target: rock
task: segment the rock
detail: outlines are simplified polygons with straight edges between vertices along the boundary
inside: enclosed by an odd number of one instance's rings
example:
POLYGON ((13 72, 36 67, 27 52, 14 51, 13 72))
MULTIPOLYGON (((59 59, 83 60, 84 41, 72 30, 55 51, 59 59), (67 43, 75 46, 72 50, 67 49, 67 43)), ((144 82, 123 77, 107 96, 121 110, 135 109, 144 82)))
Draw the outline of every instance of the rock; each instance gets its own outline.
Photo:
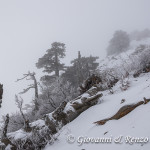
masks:
POLYGON ((133 75, 134 78, 140 77, 139 76, 142 72, 142 70, 140 70, 136 71, 133 75))
POLYGON ((121 102, 121 104, 125 102, 125 99, 122 99, 121 102))
POLYGON ((103 134, 105 135, 109 132, 108 131, 103 134))

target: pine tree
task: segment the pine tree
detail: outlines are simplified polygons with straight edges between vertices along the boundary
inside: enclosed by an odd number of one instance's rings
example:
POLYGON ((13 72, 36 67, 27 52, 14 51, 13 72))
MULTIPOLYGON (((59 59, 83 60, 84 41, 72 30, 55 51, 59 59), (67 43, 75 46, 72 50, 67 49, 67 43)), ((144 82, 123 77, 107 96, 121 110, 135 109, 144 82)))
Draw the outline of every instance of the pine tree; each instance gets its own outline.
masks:
POLYGON ((65 68, 64 64, 59 61, 61 60, 59 59, 64 58, 65 54, 65 44, 59 42, 55 42, 51 44, 51 48, 47 50, 46 54, 43 57, 39 58, 38 62, 36 63, 36 67, 40 69, 40 68, 44 68, 43 72, 45 72, 50 73, 55 72, 55 76, 58 77, 59 77, 59 72, 65 68))
POLYGON ((99 58, 97 57, 90 56, 88 57, 81 57, 81 55, 79 51, 78 53, 78 58, 77 58, 72 61, 71 62, 72 66, 68 67, 63 75, 64 78, 71 83, 76 87, 80 86, 85 79, 92 73, 95 71, 96 71, 96 70, 98 66, 100 64, 95 61, 99 58))

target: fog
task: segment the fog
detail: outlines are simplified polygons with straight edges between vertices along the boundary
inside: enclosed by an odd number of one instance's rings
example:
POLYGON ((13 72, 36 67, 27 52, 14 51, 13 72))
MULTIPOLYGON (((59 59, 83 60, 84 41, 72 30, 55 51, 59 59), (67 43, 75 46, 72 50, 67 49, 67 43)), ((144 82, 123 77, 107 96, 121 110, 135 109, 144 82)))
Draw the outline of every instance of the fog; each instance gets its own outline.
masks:
MULTIPOLYGON (((77 51, 81 51, 82 56, 90 56, 88 55, 99 56, 102 60, 106 55, 106 47, 115 30, 121 29, 130 32, 134 30, 142 30, 150 27, 150 21, 149 17, 150 13, 150 0, 43 0, 26 0, 22 1, 18 0, 0 0, 0 71, 0 82, 4 84, 4 95, 1 112, 2 115, 8 112, 15 112, 16 108, 14 100, 14 95, 21 91, 27 85, 26 81, 16 83, 15 80, 20 77, 29 70, 37 73, 38 80, 41 75, 41 70, 36 69, 35 64, 39 57, 43 56, 48 48, 50 48, 52 42, 58 41, 66 44, 66 57, 64 61, 68 66, 71 59, 77 58, 77 51)), ((32 100, 32 91, 31 91, 23 96, 25 102, 27 103, 32 100)))

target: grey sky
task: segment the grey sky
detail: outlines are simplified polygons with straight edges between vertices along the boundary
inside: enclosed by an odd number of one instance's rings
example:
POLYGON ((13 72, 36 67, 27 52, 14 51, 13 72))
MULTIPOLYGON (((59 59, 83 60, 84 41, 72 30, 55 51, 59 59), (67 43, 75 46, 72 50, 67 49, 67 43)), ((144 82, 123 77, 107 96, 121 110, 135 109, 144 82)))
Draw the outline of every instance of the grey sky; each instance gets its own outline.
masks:
POLYGON ((96 55, 102 58, 105 56, 105 49, 114 31, 120 29, 130 31, 137 29, 141 30, 146 28, 150 28, 150 0, 0 0, 0 67, 1 71, 0 76, 0 80, 4 85, 5 88, 3 109, 6 113, 6 105, 9 110, 7 111, 11 111, 16 107, 13 107, 14 102, 14 94, 22 90, 25 86, 25 82, 19 83, 13 83, 16 79, 29 70, 33 70, 40 74, 42 73, 35 68, 35 64, 40 56, 41 57, 50 46, 52 42, 57 41, 63 42, 66 44, 67 56, 64 61, 68 64, 70 60, 77 56, 77 51, 81 50, 81 54, 87 56, 91 54, 96 55))

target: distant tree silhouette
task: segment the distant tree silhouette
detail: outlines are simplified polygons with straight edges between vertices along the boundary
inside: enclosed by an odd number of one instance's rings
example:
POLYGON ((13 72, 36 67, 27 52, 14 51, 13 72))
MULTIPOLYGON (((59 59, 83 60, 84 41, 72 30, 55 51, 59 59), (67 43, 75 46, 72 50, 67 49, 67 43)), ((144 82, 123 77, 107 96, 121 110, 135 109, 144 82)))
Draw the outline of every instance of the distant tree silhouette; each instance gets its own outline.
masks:
POLYGON ((68 81, 74 86, 76 87, 80 86, 83 82, 91 73, 92 72, 96 71, 96 70, 98 66, 100 64, 95 61, 99 58, 97 57, 90 56, 88 57, 81 57, 81 55, 79 51, 78 53, 78 58, 77 58, 72 61, 71 62, 72 66, 68 67, 63 75, 64 78, 68 81))
POLYGON ((130 40, 128 35, 125 31, 119 30, 115 32, 112 39, 110 40, 109 45, 107 49, 107 55, 117 54, 127 50, 130 44, 130 40))

